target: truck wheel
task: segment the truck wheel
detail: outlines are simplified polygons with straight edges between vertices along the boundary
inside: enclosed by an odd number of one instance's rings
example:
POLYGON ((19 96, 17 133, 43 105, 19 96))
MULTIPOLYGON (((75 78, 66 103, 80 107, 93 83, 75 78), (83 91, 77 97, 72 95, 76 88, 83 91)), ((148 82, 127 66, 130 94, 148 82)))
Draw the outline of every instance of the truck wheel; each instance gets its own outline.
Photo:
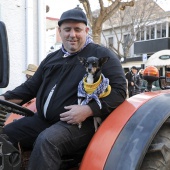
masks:
POLYGON ((140 170, 170 170, 170 119, 168 119, 163 125, 153 140, 152 143, 149 148, 145 156, 141 166, 140 170))

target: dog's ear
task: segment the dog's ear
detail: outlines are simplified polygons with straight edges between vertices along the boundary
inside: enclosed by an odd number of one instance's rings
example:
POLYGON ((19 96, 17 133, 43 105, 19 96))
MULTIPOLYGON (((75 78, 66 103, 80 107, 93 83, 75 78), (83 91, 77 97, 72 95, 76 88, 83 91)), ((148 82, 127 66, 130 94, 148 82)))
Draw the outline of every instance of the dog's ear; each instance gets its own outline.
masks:
POLYGON ((108 57, 101 57, 99 60, 99 65, 101 66, 108 61, 110 57, 106 56, 108 57))
POLYGON ((79 61, 84 65, 85 65, 86 61, 86 59, 82 57, 80 57, 78 56, 79 61))

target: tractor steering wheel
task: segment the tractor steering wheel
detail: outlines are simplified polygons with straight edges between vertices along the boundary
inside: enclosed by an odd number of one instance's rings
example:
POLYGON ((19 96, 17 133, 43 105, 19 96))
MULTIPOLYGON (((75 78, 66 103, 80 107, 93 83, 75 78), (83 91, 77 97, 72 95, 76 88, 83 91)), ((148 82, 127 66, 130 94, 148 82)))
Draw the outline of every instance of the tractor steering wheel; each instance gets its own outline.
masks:
POLYGON ((8 113, 14 113, 24 116, 33 116, 34 114, 35 113, 30 110, 26 108, 20 106, 11 102, 4 100, 0 100, 0 114, 2 115, 6 115, 8 113))

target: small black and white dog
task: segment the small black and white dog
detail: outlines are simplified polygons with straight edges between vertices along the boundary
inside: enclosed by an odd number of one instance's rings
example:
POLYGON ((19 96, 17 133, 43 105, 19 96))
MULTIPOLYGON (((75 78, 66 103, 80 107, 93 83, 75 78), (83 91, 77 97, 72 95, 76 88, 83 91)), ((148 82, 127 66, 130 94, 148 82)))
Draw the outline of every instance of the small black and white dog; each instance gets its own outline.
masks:
MULTIPOLYGON (((78 104, 80 105, 84 105, 91 101, 90 100, 94 99, 98 104, 101 110, 102 107, 99 98, 105 97, 106 96, 110 94, 110 90, 111 90, 109 83, 109 79, 104 77, 104 76, 102 73, 102 68, 103 64, 107 62, 109 58, 110 57, 105 57, 99 58, 92 56, 87 58, 79 57, 78 58, 85 68, 87 73, 84 77, 82 81, 81 80, 78 86, 78 104), (103 96, 101 95, 105 93, 107 95, 103 96), (109 91, 108 89, 109 86, 109 91)), ((99 124, 100 125, 101 123, 101 118, 97 117, 94 117, 94 122, 95 132, 97 129, 99 124)), ((80 123, 79 122, 78 127, 81 128, 82 124, 80 123)))

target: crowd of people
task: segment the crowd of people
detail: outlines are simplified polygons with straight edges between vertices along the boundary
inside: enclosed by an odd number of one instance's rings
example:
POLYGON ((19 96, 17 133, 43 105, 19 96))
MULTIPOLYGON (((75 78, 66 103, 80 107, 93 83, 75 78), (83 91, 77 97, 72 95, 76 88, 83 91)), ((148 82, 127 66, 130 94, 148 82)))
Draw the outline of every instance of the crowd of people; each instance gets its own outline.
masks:
MULTIPOLYGON (((139 69, 135 66, 132 66, 130 70, 130 71, 125 74, 127 80, 128 92, 128 97, 131 97, 137 94, 145 92, 147 89, 147 81, 143 79, 143 75, 144 69, 139 69)), ((159 82, 158 81, 154 81, 152 85, 152 91, 160 90, 161 89, 159 85, 159 82)))

